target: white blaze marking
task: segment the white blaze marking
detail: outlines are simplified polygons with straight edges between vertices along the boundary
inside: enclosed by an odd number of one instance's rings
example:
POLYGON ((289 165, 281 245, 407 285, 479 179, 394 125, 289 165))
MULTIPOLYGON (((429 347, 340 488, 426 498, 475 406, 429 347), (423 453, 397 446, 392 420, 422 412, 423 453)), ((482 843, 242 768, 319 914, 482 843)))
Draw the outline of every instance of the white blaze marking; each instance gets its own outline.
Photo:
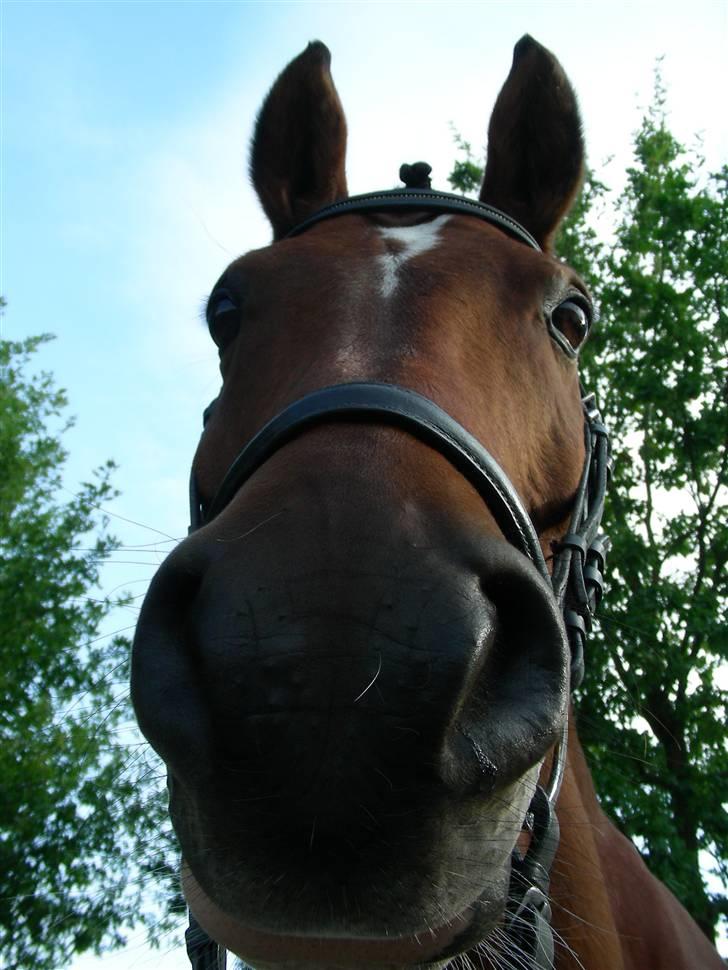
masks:
POLYGON ((377 257, 382 276, 381 283, 381 293, 384 298, 389 298, 396 290, 399 272, 407 261, 433 248, 438 244, 440 231, 451 215, 442 215, 429 222, 413 226, 380 228, 380 232, 386 241, 390 240, 395 241, 403 248, 400 252, 394 253, 388 252, 377 257))

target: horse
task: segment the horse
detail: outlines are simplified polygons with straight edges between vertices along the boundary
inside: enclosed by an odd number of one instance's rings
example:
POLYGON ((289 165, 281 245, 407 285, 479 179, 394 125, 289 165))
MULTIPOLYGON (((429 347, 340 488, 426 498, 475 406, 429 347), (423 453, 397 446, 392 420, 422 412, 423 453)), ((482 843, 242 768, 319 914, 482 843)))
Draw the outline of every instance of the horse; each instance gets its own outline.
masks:
POLYGON ((226 949, 259 970, 406 970, 458 967, 650 970, 723 967, 723 962, 691 918, 602 812, 574 724, 569 695, 582 676, 584 639, 601 589, 606 544, 599 527, 609 465, 607 432, 593 401, 580 387, 577 358, 594 316, 589 292, 576 273, 553 255, 554 238, 581 185, 585 153, 576 97, 556 57, 527 35, 521 39, 489 122, 487 162, 479 201, 434 191, 424 162, 402 167, 403 188, 349 197, 345 172, 346 124, 323 43, 313 42, 278 76, 259 113, 251 150, 252 181, 273 230, 273 243, 233 261, 211 290, 205 316, 219 352, 222 390, 208 410, 191 473, 191 533, 162 564, 146 596, 132 649, 132 697, 140 728, 167 765, 171 817, 182 851, 181 882, 191 913, 189 949, 194 967, 220 966, 226 949))

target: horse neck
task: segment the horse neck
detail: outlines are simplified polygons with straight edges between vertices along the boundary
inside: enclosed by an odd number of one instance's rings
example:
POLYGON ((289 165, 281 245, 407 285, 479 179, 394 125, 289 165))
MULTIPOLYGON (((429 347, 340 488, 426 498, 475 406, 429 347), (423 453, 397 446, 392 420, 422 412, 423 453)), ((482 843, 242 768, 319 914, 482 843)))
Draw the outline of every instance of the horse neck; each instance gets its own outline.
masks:
POLYGON ((612 827, 599 806, 594 786, 575 727, 573 717, 570 713, 568 755, 565 776, 557 806, 557 813, 561 831, 559 847, 551 873, 552 923, 555 933, 558 970, 627 970, 606 882, 600 846, 612 827), (579 958, 569 952, 570 947, 579 958), (566 946, 559 945, 560 938, 566 946))
POLYGON ((557 942, 556 967, 561 970, 718 970, 725 965, 717 952, 691 917, 670 891, 651 874, 634 846, 610 821, 601 809, 573 719, 570 715, 567 767, 557 809, 561 833, 559 849, 551 873, 552 922, 557 942), (568 947, 558 945, 559 936, 568 947), (568 952, 569 946, 578 957, 568 952))

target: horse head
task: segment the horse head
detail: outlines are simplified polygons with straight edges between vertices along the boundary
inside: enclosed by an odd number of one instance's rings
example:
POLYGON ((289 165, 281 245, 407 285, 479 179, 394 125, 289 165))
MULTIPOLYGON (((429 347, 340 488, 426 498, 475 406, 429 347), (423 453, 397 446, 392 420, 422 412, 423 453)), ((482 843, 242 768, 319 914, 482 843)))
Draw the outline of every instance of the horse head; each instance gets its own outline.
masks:
POLYGON ((486 938, 497 948, 511 889, 514 853, 525 854, 531 837, 524 826, 543 766, 562 737, 568 709, 572 652, 549 577, 554 544, 566 534, 585 465, 584 414, 576 362, 593 310, 580 277, 553 255, 553 240, 581 182, 583 149, 576 99, 558 61, 530 37, 522 38, 492 115, 480 203, 469 203, 422 188, 349 200, 345 174, 346 125, 323 43, 312 43, 278 78, 260 111, 252 147, 252 180, 273 229, 274 243, 233 261, 213 287, 206 309, 210 332, 219 350, 223 389, 210 412, 193 465, 193 531, 163 563, 146 597, 133 650, 133 699, 141 727, 168 767, 171 815, 183 854, 183 885, 191 910, 212 937, 256 967, 369 968, 440 967, 486 938))

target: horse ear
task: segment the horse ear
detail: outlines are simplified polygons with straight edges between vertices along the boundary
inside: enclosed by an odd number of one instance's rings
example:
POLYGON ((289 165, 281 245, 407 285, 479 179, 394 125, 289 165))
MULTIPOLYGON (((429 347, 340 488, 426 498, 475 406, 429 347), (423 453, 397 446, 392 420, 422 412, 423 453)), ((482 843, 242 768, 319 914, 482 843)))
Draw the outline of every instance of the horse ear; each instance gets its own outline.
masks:
POLYGON ((284 69, 271 89, 258 116, 251 151, 250 170, 253 183, 277 240, 318 209, 348 195, 345 172, 346 124, 343 110, 330 73, 330 51, 321 41, 314 41, 284 69))
POLYGON ((528 229, 545 250, 549 250, 560 223, 568 211, 581 184, 584 162, 584 150, 579 112, 575 94, 559 63, 551 53, 526 34, 515 46, 511 71, 497 99, 489 125, 487 161, 480 199, 508 213, 528 229))

